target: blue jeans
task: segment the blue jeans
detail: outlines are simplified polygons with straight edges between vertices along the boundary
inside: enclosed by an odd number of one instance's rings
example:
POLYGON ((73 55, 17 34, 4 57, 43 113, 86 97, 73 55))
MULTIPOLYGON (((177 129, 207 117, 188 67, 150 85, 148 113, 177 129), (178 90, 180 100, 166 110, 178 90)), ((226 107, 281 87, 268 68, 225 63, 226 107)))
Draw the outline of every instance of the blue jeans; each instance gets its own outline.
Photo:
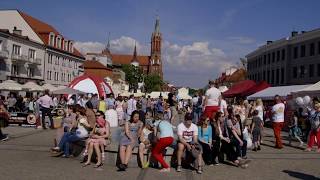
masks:
POLYGON ((193 113, 193 123, 197 124, 200 119, 200 118, 202 114, 202 108, 194 108, 193 113))
POLYGON ((78 141, 82 139, 83 138, 78 137, 76 133, 72 132, 65 132, 63 136, 60 141, 59 146, 60 149, 63 150, 65 156, 69 156, 70 154, 70 143, 78 141))

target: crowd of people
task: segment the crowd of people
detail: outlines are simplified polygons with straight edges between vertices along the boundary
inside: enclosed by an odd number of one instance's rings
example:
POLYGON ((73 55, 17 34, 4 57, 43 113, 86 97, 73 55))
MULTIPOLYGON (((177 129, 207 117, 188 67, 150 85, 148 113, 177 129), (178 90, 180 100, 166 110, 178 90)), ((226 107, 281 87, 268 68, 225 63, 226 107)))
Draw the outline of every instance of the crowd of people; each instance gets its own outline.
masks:
MULTIPOLYGON (((307 140, 307 146, 306 151, 311 151, 316 142, 318 146, 317 152, 320 152, 320 102, 316 99, 305 109, 294 106, 291 100, 283 101, 280 96, 276 95, 272 104, 264 105, 261 99, 250 102, 239 98, 235 101, 227 102, 221 93, 216 87, 214 82, 210 82, 206 92, 199 91, 191 100, 181 100, 173 93, 169 93, 167 101, 161 97, 154 99, 147 97, 115 97, 111 94, 104 97, 96 95, 71 96, 68 100, 65 96, 51 96, 47 89, 42 97, 36 98, 30 98, 19 103, 12 95, 6 99, 2 97, 0 103, 0 127, 6 127, 4 119, 8 119, 10 115, 6 109, 14 112, 17 108, 32 112, 36 110, 38 105, 42 115, 42 126, 46 130, 45 116, 49 116, 53 128, 52 117, 50 113, 52 107, 60 106, 65 109, 62 124, 61 133, 56 136, 57 146, 52 149, 53 153, 59 154, 66 158, 72 156, 72 144, 80 141, 85 142, 83 167, 89 166, 93 161, 95 169, 101 167, 106 156, 105 149, 111 136, 111 127, 120 127, 121 131, 120 139, 118 140, 119 148, 120 163, 117 165, 120 171, 126 171, 134 148, 138 148, 139 160, 142 168, 148 168, 151 161, 159 162, 161 166, 160 172, 171 172, 170 167, 176 167, 176 172, 181 172, 183 167, 195 169, 197 173, 202 174, 204 165, 212 166, 218 165, 227 161, 234 166, 244 168, 248 167, 247 149, 250 148, 254 151, 261 151, 264 133, 264 127, 270 124, 274 130, 275 142, 275 148, 282 149, 283 145, 280 134, 285 122, 289 130, 289 142, 290 146, 293 138, 298 139, 302 148, 307 140), (170 164, 164 160, 164 155, 167 148, 174 148, 170 164), (149 156, 145 158, 145 152, 149 152, 149 156)), ((0 135, 3 140, 3 135, 0 128, 0 135)))

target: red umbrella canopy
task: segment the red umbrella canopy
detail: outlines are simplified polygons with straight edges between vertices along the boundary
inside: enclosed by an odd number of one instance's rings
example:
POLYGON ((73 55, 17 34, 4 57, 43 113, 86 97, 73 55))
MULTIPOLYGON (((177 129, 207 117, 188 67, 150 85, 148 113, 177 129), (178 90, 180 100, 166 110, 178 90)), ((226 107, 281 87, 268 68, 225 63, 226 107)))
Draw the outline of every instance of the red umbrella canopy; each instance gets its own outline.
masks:
POLYGON ((267 88, 271 86, 271 85, 266 82, 266 81, 262 81, 260 82, 255 86, 241 94, 243 96, 248 96, 258 92, 267 88))
POLYGON ((245 92, 254 87, 255 85, 256 87, 256 83, 254 81, 250 80, 243 80, 245 81, 241 81, 237 83, 232 86, 231 86, 229 90, 223 93, 223 96, 227 98, 236 96, 240 95, 245 92))

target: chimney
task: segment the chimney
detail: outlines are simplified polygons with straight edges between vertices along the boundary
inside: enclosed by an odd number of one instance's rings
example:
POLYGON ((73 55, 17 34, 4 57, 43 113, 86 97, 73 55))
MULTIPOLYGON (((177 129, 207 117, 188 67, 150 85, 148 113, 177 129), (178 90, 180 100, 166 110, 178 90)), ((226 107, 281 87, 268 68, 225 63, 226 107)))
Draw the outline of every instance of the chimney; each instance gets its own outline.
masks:
POLYGON ((292 31, 291 33, 291 37, 294 37, 299 34, 298 33, 297 31, 292 31))
POLYGON ((22 30, 18 30, 16 26, 14 26, 13 33, 13 34, 20 35, 21 37, 22 33, 22 30))
POLYGON ((273 41, 268 40, 267 43, 267 45, 271 44, 273 41))

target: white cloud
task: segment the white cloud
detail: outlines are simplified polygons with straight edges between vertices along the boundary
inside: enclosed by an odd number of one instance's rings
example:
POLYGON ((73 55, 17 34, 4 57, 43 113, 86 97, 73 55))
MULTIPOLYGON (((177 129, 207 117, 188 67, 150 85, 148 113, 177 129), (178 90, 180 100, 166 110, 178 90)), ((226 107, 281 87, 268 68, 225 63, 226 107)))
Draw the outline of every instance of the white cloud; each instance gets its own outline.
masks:
MULTIPOLYGON (((216 78, 218 74, 219 74, 234 64, 224 50, 216 47, 212 47, 209 42, 194 42, 190 44, 180 45, 164 41, 162 47, 162 57, 165 81, 173 82, 179 86, 199 87, 198 88, 204 87, 208 80, 216 78)), ((119 53, 132 54, 135 41, 137 45, 138 54, 142 54, 149 55, 150 51, 150 47, 143 45, 136 40, 130 37, 123 36, 121 37, 110 41, 111 45, 111 53, 119 53)), ((76 42, 75 45, 81 52, 85 54, 88 52, 100 52, 106 46, 99 42, 76 42)))

